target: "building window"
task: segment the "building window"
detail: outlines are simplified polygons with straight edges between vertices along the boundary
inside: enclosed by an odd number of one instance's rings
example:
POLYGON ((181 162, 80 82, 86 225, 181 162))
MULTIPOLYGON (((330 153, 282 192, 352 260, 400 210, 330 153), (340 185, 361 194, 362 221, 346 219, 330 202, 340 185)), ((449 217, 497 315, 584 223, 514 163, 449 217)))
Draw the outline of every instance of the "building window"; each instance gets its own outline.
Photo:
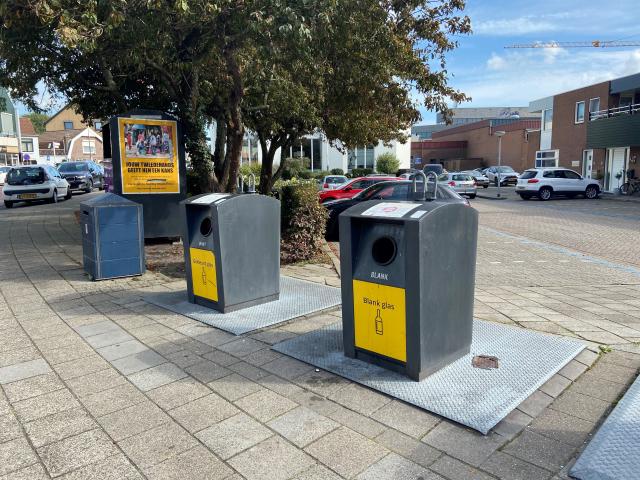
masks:
POLYGON ((101 130, 102 126, 102 122, 96 121, 94 124, 95 131, 96 130, 101 130))
POLYGON ((369 145, 365 147, 357 147, 353 150, 349 150, 348 154, 349 164, 348 169, 359 168, 374 168, 374 145, 369 145))
POLYGON ((14 135, 13 115, 5 112, 0 112, 0 133, 10 135, 14 135))
POLYGON ((536 151, 535 168, 557 167, 559 160, 559 150, 544 150, 542 151, 536 151))
POLYGON ((583 101, 579 101, 581 102, 576 102, 575 113, 575 123, 583 123, 584 121, 585 109, 585 102, 583 101))
POLYGON ((33 152, 34 150, 33 140, 31 139, 22 139, 21 144, 23 153, 24 152, 33 152))
POLYGON ((543 131, 551 131, 552 127, 553 117, 553 109, 545 109, 547 110, 543 110, 543 123, 542 127, 543 131))
POLYGON ((594 98, 590 99, 589 108, 589 113, 592 114, 600 111, 600 98, 598 97, 599 98, 594 98))
POLYGON ((64 121, 63 124, 65 130, 72 130, 73 128, 73 122, 71 121, 64 121))
POLYGON ((96 152, 95 141, 93 140, 83 140, 82 143, 83 154, 95 154, 96 152))

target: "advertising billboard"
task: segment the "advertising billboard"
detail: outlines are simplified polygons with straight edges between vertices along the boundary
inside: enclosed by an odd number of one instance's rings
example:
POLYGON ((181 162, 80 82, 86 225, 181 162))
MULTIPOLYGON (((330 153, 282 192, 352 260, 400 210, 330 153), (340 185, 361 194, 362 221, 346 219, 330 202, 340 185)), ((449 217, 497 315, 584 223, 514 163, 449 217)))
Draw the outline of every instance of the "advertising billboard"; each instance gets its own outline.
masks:
POLYGON ((177 137, 177 121, 136 118, 127 118, 119 117, 118 122, 118 134, 120 150, 120 164, 122 183, 122 194, 180 194, 180 180, 177 137))

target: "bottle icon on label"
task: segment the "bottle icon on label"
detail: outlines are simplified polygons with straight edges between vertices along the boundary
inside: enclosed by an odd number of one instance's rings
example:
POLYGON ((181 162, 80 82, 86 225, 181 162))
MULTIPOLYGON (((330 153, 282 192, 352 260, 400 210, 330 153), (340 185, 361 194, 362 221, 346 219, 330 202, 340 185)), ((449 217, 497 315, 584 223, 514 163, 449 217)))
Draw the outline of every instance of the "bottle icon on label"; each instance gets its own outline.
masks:
POLYGON ((375 328, 376 334, 381 335, 383 335, 383 321, 380 315, 380 309, 377 309, 377 313, 375 319, 375 328))

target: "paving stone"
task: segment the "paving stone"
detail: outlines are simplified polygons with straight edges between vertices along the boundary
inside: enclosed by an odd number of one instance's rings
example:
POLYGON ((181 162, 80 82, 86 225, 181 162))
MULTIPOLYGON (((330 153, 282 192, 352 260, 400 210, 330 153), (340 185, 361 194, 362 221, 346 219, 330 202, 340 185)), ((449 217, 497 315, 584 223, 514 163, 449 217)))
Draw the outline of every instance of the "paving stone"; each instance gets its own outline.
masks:
POLYGON ((170 417, 152 402, 147 401, 114 412, 98 418, 100 424, 110 436, 113 440, 117 442, 126 438, 140 433, 170 421, 170 417))
POLYGON ((545 384, 541 386, 539 390, 554 398, 558 397, 571 383, 572 381, 561 375, 557 374, 545 383, 545 384))
POLYGON ((34 464, 30 466, 13 472, 6 475, 0 476, 0 480, 49 480, 50 478, 41 464, 34 464))
POLYGON ((631 368, 604 362, 598 362, 590 369, 589 374, 608 380, 608 381, 618 383, 623 385, 627 385, 635 379, 638 372, 638 368, 631 368))
POLYGON ((145 392, 181 379, 188 375, 178 367, 170 363, 165 363, 154 367, 129 375, 129 380, 141 390, 145 392))
POLYGON ((280 434, 299 447, 303 447, 320 437, 340 426, 337 423, 313 411, 303 407, 298 407, 288 412, 269 422, 268 426, 280 434))
POLYGON ((342 476, 350 478, 355 476, 386 455, 389 451, 382 446, 355 432, 344 427, 341 427, 306 447, 305 451, 342 476))
POLYGON ((263 349, 250 354, 244 357, 244 361, 253 365, 260 366, 280 358, 283 355, 268 348, 263 348, 263 349))
MULTIPOLYGON (((4 367, 17 364, 39 359, 42 356, 35 347, 29 345, 24 348, 13 350, 6 350, 0 349, 0 367, 4 367)), ((3 332, 1 333, 4 335, 7 333, 3 332)))
POLYGON ((261 385, 250 380, 238 374, 232 374, 209 383, 208 386, 223 397, 231 401, 234 401, 263 389, 261 385))
POLYGON ((196 432, 212 425, 239 413, 239 410, 230 403, 219 396, 213 393, 176 408, 168 412, 175 420, 191 433, 196 432))
POLYGON ((554 471, 559 469, 566 464, 575 452, 576 447, 565 444, 547 437, 542 436, 530 430, 525 430, 522 434, 504 448, 503 452, 511 455, 543 468, 554 471))
POLYGON ((442 456, 431 465, 430 469, 451 480, 492 480, 494 477, 482 472, 478 469, 465 464, 456 459, 443 454, 442 456))
POLYGON ((120 329, 111 331, 97 335, 85 337, 85 341, 95 349, 99 349, 100 348, 132 341, 135 340, 133 336, 128 333, 124 330, 120 329))
POLYGON ((390 450, 412 461, 425 467, 429 466, 442 454, 439 451, 402 433, 392 429, 388 429, 375 438, 376 442, 384 446, 390 450))
POLYGON ((588 349, 583 349, 575 358, 575 360, 588 366, 590 366, 598 359, 599 355, 596 353, 588 349))
POLYGON ((426 435, 422 440, 429 445, 463 461, 473 466, 478 466, 484 462, 491 454, 502 445, 491 435, 485 436, 475 431, 454 424, 447 421, 443 421, 426 435))
POLYGON ((72 391, 79 397, 83 397, 116 387, 121 385, 127 383, 125 378, 115 370, 110 368, 101 371, 72 379, 66 382, 67 384, 72 391))
POLYGON ((105 360, 110 361, 115 360, 148 350, 147 346, 137 340, 131 340, 114 344, 97 349, 97 351, 105 360))
POLYGON ((109 368, 109 364, 99 356, 96 354, 91 356, 85 357, 67 362, 59 364, 53 366, 54 369, 63 380, 68 380, 109 368))
POLYGON ((274 434, 262 425, 243 413, 241 413, 222 421, 197 433, 196 437, 201 441, 219 457, 225 460, 242 451, 270 437, 274 434))
POLYGON ((218 459, 205 448, 200 445, 145 470, 148 477, 157 480, 180 480, 187 479, 214 480, 228 478, 234 471, 218 459))
POLYGON ((22 431, 20 423, 17 420, 12 414, 8 413, 8 414, 0 416, 0 443, 6 442, 22 436, 22 431))
MULTIPOLYGON (((326 402, 331 404, 331 408, 326 412, 319 408, 320 413, 325 415, 339 423, 369 438, 375 438, 388 428, 377 421, 331 402, 326 402)), ((315 405, 307 404, 308 408, 314 409, 315 405)))
POLYGON ((196 364, 201 362, 205 359, 199 355, 190 351, 185 349, 183 350, 171 353, 165 356, 168 360, 182 368, 188 367, 196 364))
POLYGON ((259 379, 258 382, 263 386, 285 397, 290 398, 303 391, 302 388, 287 380, 282 378, 275 375, 269 375, 259 379))
POLYGON ((542 480, 551 477, 551 472, 526 462, 507 454, 500 452, 494 452, 482 466, 482 469, 490 473, 503 480, 542 480))
POLYGON ((243 357, 264 348, 264 344, 255 340, 248 338, 239 338, 239 339, 228 342, 221 345, 214 345, 220 350, 237 357, 243 357))
POLYGON ((37 449, 38 453, 49 473, 53 476, 61 475, 94 462, 99 461, 116 454, 119 451, 106 434, 99 430, 95 429, 75 436, 66 438, 62 440, 37 449))
POLYGON ((573 381, 577 379, 581 374, 585 372, 588 368, 586 365, 575 360, 573 360, 570 362, 557 373, 573 381))
POLYGON ((317 372, 314 369, 300 376, 295 379, 296 383, 313 392, 325 397, 329 397, 339 390, 348 386, 351 382, 343 378, 328 372, 322 370, 317 372))
POLYGON ((55 365, 63 363, 93 355, 95 353, 92 347, 84 343, 80 343, 72 346, 73 347, 65 346, 65 347, 47 350, 43 350, 43 355, 51 365, 55 365))
MULTIPOLYGON (((332 401, 326 399, 312 392, 302 390, 301 392, 297 392, 290 398, 295 402, 325 416, 329 416, 341 410, 348 412, 359 419, 363 418, 381 426, 382 429, 386 428, 377 422, 349 410, 332 401)), ((343 423, 342 420, 334 419, 340 423, 343 423)))
POLYGON ((222 366, 227 366, 238 362, 238 358, 226 353, 219 350, 215 350, 213 351, 202 355, 202 357, 222 366))
POLYGON ((20 401, 64 388, 64 385, 53 372, 47 374, 41 375, 18 381, 3 386, 5 392, 10 402, 14 403, 20 401))
POLYGON ((155 322, 146 325, 129 329, 130 333, 139 339, 143 340, 164 335, 169 334, 173 332, 173 330, 161 324, 155 322))
POLYGON ((613 382, 599 376, 596 376, 592 371, 588 371, 573 384, 571 391, 577 393, 579 393, 597 398, 607 402, 615 402, 622 396, 628 387, 624 384, 613 382))
POLYGON ((53 414, 25 424, 24 428, 33 446, 37 448, 50 443, 88 431, 97 427, 97 425, 89 415, 81 408, 75 408, 53 414))
POLYGON ((123 454, 119 453, 98 462, 90 464, 58 478, 64 480, 143 480, 142 476, 123 454))
POLYGON ((548 409, 532 422, 529 429, 534 432, 539 434, 573 446, 580 447, 588 438, 590 433, 594 431, 596 427, 595 423, 584 420, 574 416, 551 409, 548 409))
POLYGON ((166 359, 154 351, 149 349, 147 349, 140 352, 121 358, 111 361, 112 365, 124 375, 129 375, 166 363, 166 359))
POLYGON ((559 411, 578 417, 591 422, 597 423, 611 407, 611 403, 575 392, 570 389, 562 394, 552 405, 553 409, 559 411))
POLYGON ((102 416, 145 401, 146 397, 139 390, 129 383, 125 384, 81 398, 80 400, 88 411, 93 415, 97 417, 102 416))
POLYGON ((103 334, 112 331, 120 331, 122 330, 117 324, 110 320, 106 320, 102 321, 77 327, 73 329, 81 336, 86 337, 93 336, 103 334))
POLYGON ((517 407, 518 409, 531 417, 536 417, 543 411, 554 401, 553 397, 545 393, 540 391, 536 391, 526 399, 517 407))
POLYGON ((533 418, 517 409, 511 412, 492 429, 493 432, 508 440, 512 439, 530 423, 533 418))
POLYGON ((147 396, 162 408, 166 410, 170 410, 210 394, 211 390, 196 380, 190 377, 185 378, 157 388, 147 392, 147 396))
POLYGON ((48 373, 52 370, 44 359, 40 358, 41 359, 32 360, 25 362, 3 367, 0 368, 0 385, 8 384, 17 381, 48 373))
POLYGON ((62 389, 35 397, 20 401, 13 404, 16 414, 21 422, 29 422, 56 413, 71 409, 79 406, 78 402, 68 390, 62 389))
POLYGON ((208 383, 220 378, 227 376, 231 373, 228 369, 224 367, 207 360, 203 361, 185 368, 184 370, 189 374, 198 380, 204 383, 208 383))
POLYGON ((400 401, 393 400, 382 407, 371 415, 372 418, 386 425, 418 439, 422 437, 440 422, 441 419, 429 413, 400 401))
POLYGON ((427 480, 432 480, 443 479, 440 476, 427 470, 423 467, 400 456, 394 453, 391 453, 372 465, 356 477, 358 480, 414 480, 418 479, 427 480))
POLYGON ((314 464, 313 459, 303 452, 294 447, 279 437, 272 437, 250 448, 246 451, 232 458, 229 462, 240 474, 249 480, 285 480, 307 469, 314 464))
POLYGON ((344 477, 339 476, 325 467, 319 464, 315 464, 309 469, 293 477, 292 480, 340 480, 344 477))
POLYGON ((237 373, 253 381, 257 381, 270 375, 267 371, 243 361, 242 361, 232 364, 227 367, 230 371, 237 373))
POLYGON ((248 413, 257 419, 262 422, 266 422, 296 407, 296 403, 272 391, 264 389, 235 401, 235 405, 248 413))
POLYGON ((640 368, 640 354, 636 353, 631 353, 624 351, 620 351, 616 350, 608 353, 603 354, 600 359, 600 362, 605 363, 610 363, 630 368, 640 368))
POLYGON ((144 470, 192 448, 197 445, 197 441, 187 432, 175 423, 171 422, 162 425, 119 442, 119 445, 128 457, 137 465, 144 470))
POLYGON ((283 356, 275 360, 262 365, 262 369, 279 376, 291 380, 315 369, 313 366, 289 357, 283 356))
POLYGON ((391 398, 376 392, 368 388, 355 384, 351 384, 341 389, 331 396, 330 399, 350 409, 367 416, 378 410, 390 402, 391 398))

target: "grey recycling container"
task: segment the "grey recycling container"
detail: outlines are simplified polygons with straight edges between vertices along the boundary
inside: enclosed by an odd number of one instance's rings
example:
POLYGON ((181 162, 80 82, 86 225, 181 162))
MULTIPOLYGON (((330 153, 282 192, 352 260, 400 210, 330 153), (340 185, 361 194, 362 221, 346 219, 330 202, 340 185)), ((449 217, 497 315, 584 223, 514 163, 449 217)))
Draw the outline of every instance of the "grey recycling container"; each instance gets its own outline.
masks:
POLYGON ((280 285, 279 281, 280 259, 280 202, 274 198, 256 194, 205 194, 184 200, 186 228, 183 236, 188 294, 189 301, 224 313, 279 299, 280 285))
POLYGON ((422 198, 418 201, 367 201, 352 207, 341 214, 339 220, 341 263, 342 307, 344 354, 371 363, 405 374, 412 379, 419 381, 469 352, 472 336, 472 326, 478 222, 478 212, 459 199, 435 199, 435 191, 432 199, 422 198))
POLYGON ((142 206, 113 193, 104 193, 80 204, 80 220, 82 232, 83 256, 84 271, 94 280, 142 275, 145 271, 143 217, 142 206))

